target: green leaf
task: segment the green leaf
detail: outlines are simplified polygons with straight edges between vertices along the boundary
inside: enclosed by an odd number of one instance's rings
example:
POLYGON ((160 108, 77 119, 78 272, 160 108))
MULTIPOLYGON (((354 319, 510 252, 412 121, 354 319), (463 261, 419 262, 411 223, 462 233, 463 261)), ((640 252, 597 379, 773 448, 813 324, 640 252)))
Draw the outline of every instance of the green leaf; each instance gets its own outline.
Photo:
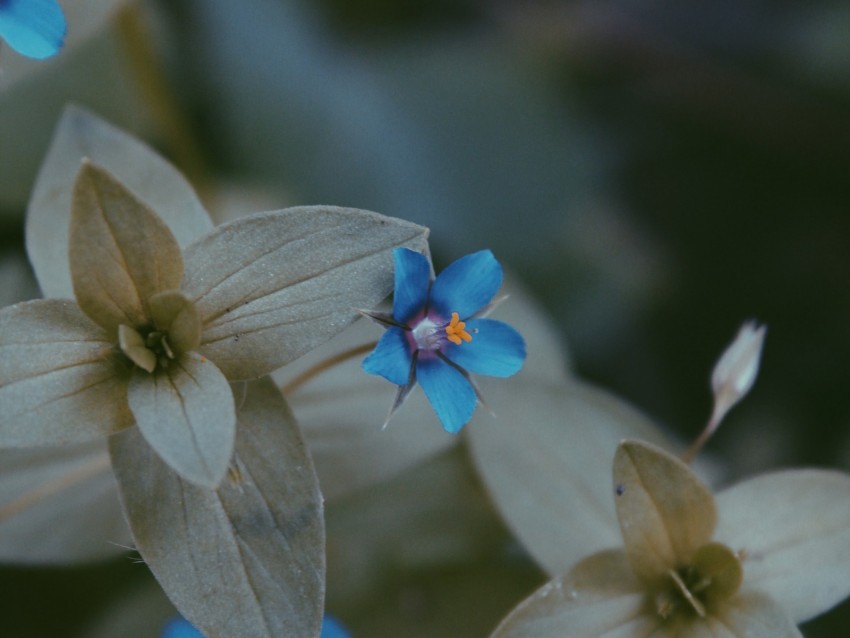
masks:
POLYGON ((818 470, 794 470, 765 474, 738 484, 719 493, 717 499, 719 522, 714 538, 743 553, 744 585, 771 595, 796 623, 802 622, 831 608, 850 594, 850 477, 843 473, 818 470))
POLYGON ((668 570, 690 563, 696 551, 710 540, 715 527, 717 518, 713 495, 689 467, 677 458, 652 445, 637 441, 623 441, 617 449, 613 467, 616 508, 626 550, 635 573, 648 582, 652 582, 668 570))
POLYGON ((622 550, 607 550, 590 556, 580 562, 565 575, 550 581, 517 606, 502 622, 490 638, 559 638, 564 635, 573 638, 636 638, 646 636, 668 636, 666 632, 656 633, 661 627, 662 621, 646 604, 646 594, 632 572, 628 559, 622 550))
POLYGON ((360 210, 316 206, 293 208, 245 217, 219 227, 190 246, 185 255, 186 269, 183 291, 197 306, 203 325, 201 352, 217 363, 229 380, 254 378, 273 371, 334 336, 356 318, 355 308, 373 308, 392 291, 392 248, 403 246, 423 250, 428 230, 423 227, 360 210))
POLYGON ((79 442, 104 436, 132 424, 133 419, 126 400, 128 374, 124 364, 103 331, 88 319, 73 302, 61 300, 35 300, 0 309, 0 447, 21 447, 79 442))
POLYGON ((611 463, 619 441, 628 436, 663 443, 661 434, 648 419, 614 395, 581 383, 545 384, 523 371, 508 380, 479 379, 485 401, 496 414, 494 419, 481 409, 466 430, 475 462, 498 507, 509 525, 535 559, 551 574, 561 574, 584 557, 600 550, 623 545, 617 522, 611 478, 611 463))
POLYGON ((185 479, 200 486, 215 488, 224 477, 233 452, 236 418, 232 391, 227 381, 214 364, 195 353, 187 353, 170 362, 167 367, 160 367, 152 374, 138 368, 133 371, 128 390, 129 404, 142 435, 168 465, 185 479))
POLYGON ((266 379, 249 384, 245 403, 240 407, 234 469, 215 492, 186 482, 165 465, 134 428, 110 439, 110 449, 127 517, 140 553, 181 613, 207 635, 247 638, 308 637, 319 634, 324 596, 324 537, 321 496, 310 458, 289 410, 276 388, 266 379))
POLYGON ((69 258, 75 296, 82 310, 112 335, 117 335, 118 325, 124 324, 138 329, 150 322, 148 301, 154 294, 178 288, 183 275, 182 253, 175 238, 162 220, 105 170, 86 162, 81 169, 75 185, 71 217, 69 258))
POLYGON ((70 564, 104 559, 125 551, 131 537, 117 495, 117 487, 111 468, 105 442, 98 441, 70 446, 16 450, 0 450, 0 560, 9 563, 44 564, 70 564))
POLYGON ((165 221, 180 246, 185 246, 213 227, 210 219, 191 187, 177 170, 144 144, 79 107, 69 106, 65 110, 55 132, 53 141, 39 173, 27 211, 26 240, 29 256, 44 295, 50 297, 71 297, 73 290, 68 264, 68 242, 73 189, 82 159, 87 158, 106 169, 165 221))

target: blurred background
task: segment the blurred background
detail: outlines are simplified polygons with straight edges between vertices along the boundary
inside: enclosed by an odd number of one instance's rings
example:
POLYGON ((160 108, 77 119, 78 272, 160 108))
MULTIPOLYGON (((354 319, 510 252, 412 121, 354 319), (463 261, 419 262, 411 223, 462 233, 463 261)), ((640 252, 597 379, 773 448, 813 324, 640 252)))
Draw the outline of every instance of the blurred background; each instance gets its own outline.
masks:
MULTIPOLYGON (((695 0, 683 3, 623 0, 360 0, 166 0, 137 2, 66 0, 70 44, 56 60, 39 64, 22 61, 0 44, 0 241, 3 304, 38 295, 29 278, 22 246, 25 204, 61 106, 74 100, 149 141, 187 173, 212 211, 254 210, 317 203, 365 208, 429 225, 437 269, 466 252, 489 246, 548 311, 570 348, 577 374, 626 398, 685 440, 696 436, 710 412, 709 375, 716 359, 744 320, 754 318, 769 325, 760 376, 749 398, 733 411, 708 448, 737 477, 784 466, 850 467, 850 396, 846 390, 850 362, 850 214, 850 5, 837 1, 695 0)), ((135 595, 169 614, 144 569, 121 557, 113 563, 71 569, 0 568, 0 610, 14 637, 91 635, 107 607, 127 622, 135 595)), ((417 615, 475 616, 484 597, 491 605, 451 635, 485 636, 499 617, 543 578, 518 554, 495 569, 482 549, 475 570, 432 569, 420 577, 386 583, 394 616, 375 630, 381 598, 366 598, 340 616, 364 635, 426 636, 417 615), (456 589, 468 592, 475 605, 433 603, 456 589)), ((850 620, 848 604, 802 627, 806 636, 836 636, 850 620)), ((472 527, 491 530, 489 543, 503 547, 507 534, 490 513, 472 527)), ((471 501, 485 498, 473 475, 468 477, 471 501)))

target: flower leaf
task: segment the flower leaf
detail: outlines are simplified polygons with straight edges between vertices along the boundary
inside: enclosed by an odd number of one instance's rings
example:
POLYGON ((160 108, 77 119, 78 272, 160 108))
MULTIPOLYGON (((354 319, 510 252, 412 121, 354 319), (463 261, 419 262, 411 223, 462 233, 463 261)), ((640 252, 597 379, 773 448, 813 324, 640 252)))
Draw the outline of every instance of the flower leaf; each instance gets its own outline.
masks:
MULTIPOLYGON (((176 169, 145 145, 127 134, 77 106, 67 106, 63 112, 47 155, 40 170, 27 211, 26 240, 29 256, 43 293, 49 297, 71 297, 73 290, 68 265, 68 241, 73 188, 82 160, 87 158, 106 169, 165 221, 181 247, 213 228, 210 219, 191 187, 176 169)), ((88 8, 89 12, 101 11, 99 6, 88 8)))
POLYGON ((661 619, 647 608, 645 593, 635 578, 625 553, 621 550, 607 550, 592 555, 580 562, 566 574, 547 583, 515 608, 496 629, 490 638, 535 638, 565 636, 576 638, 629 637, 633 636, 666 635, 653 633, 661 624, 661 619))
POLYGON ((146 440, 170 467, 187 480, 201 486, 215 488, 224 477, 233 452, 236 418, 232 391, 227 381, 214 364, 195 353, 188 353, 172 361, 164 368, 160 367, 152 374, 138 368, 133 371, 128 390, 128 401, 139 428, 146 440))
POLYGON ((562 384, 545 384, 536 376, 529 377, 529 369, 535 371, 532 357, 527 366, 504 387, 496 388, 489 379, 480 379, 484 398, 496 414, 496 419, 479 414, 467 429, 474 460, 506 521, 536 560, 551 574, 561 574, 585 556, 610 547, 621 546, 622 540, 617 524, 610 474, 611 461, 619 441, 625 437, 636 437, 661 443, 662 435, 643 415, 611 394, 577 382, 562 384))
POLYGON ((154 294, 178 288, 183 275, 183 263, 180 247, 165 223, 104 169, 84 162, 75 185, 71 218, 69 258, 75 296, 82 310, 112 335, 117 335, 118 325, 122 324, 137 328, 148 324, 150 311, 147 303, 154 294))
POLYGON ((133 419, 126 400, 127 372, 102 330, 85 316, 74 303, 62 300, 35 300, 0 309, 0 447, 21 447, 79 442, 104 436, 132 424, 133 419))
MULTIPOLYGON (((459 441, 438 428, 422 427, 426 423, 437 420, 422 391, 414 391, 386 427, 381 430, 398 389, 383 380, 362 372, 360 355, 334 365, 308 381, 298 383, 286 395, 308 442, 319 476, 323 495, 330 502, 398 475, 403 470, 437 454, 441 450, 459 441)), ((371 322, 360 320, 336 337, 274 374, 275 378, 286 388, 303 374, 333 356, 369 342, 379 332, 371 322)))
POLYGON ((0 450, 0 558, 3 562, 37 564, 66 564, 103 559, 122 553, 130 542, 130 536, 117 495, 117 489, 104 440, 70 446, 16 450, 0 450))
POLYGON ((187 248, 183 290, 197 306, 203 323, 201 352, 217 363, 229 380, 256 378, 280 367, 335 335, 357 316, 353 309, 375 307, 392 289, 392 248, 402 246, 423 249, 428 229, 366 211, 329 207, 299 207, 243 218, 217 228, 187 248))
POLYGON ((324 589, 324 535, 321 497, 312 464, 291 414, 277 389, 267 379, 251 383, 239 414, 234 470, 215 492, 186 482, 165 465, 134 428, 110 439, 110 449, 124 505, 139 552, 183 616, 207 635, 249 638, 317 635, 321 624, 324 589))
POLYGON ((613 469, 616 508, 626 550, 636 575, 650 582, 669 569, 689 563, 698 549, 709 541, 715 528, 717 517, 713 495, 697 476, 680 460, 654 446, 639 441, 625 441, 617 448, 613 469))
POLYGON ((838 472, 815 470, 792 470, 761 475, 724 490, 717 495, 717 505, 720 516, 715 538, 737 551, 744 550, 745 585, 770 595, 797 624, 833 607, 850 593, 850 477, 838 472))

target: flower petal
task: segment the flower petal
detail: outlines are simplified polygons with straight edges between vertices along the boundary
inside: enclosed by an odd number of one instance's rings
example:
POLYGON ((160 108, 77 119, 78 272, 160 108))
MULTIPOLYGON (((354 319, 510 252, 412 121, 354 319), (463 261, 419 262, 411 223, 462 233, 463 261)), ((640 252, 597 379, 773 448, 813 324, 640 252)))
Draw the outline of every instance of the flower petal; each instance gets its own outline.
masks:
POLYGON ((461 367, 473 373, 499 377, 509 377, 521 369, 526 356, 525 343, 522 336, 512 327, 502 322, 488 319, 474 319, 466 322, 466 329, 472 336, 472 341, 458 345, 450 344, 443 348, 443 352, 448 358, 461 367))
POLYGON ((431 307, 447 320, 453 312, 457 312, 462 320, 469 318, 489 303, 498 291, 502 283, 503 273, 501 266, 489 249, 464 256, 452 263, 438 275, 431 288, 430 301, 431 307))
POLYGON ((557 636, 569 636, 573 638, 628 638, 636 636, 648 636, 663 623, 646 604, 646 595, 631 570, 628 559, 622 550, 606 550, 593 555, 581 561, 566 574, 547 583, 518 605, 502 622, 490 638, 545 638, 557 636))
POLYGON ((795 622, 802 622, 831 608, 850 594, 850 477, 838 472, 815 470, 795 470, 765 474, 738 484, 717 494, 719 522, 715 537, 735 550, 745 551, 744 567, 745 585, 768 594, 781 605, 795 622))
POLYGON ((266 379, 248 384, 244 402, 240 407, 232 469, 216 491, 185 482, 163 462, 134 427, 110 438, 110 451, 127 517, 139 552, 181 614, 206 635, 260 638, 317 636, 321 622, 325 580, 325 542, 322 499, 311 459, 292 415, 277 389, 266 379))
POLYGON ((416 377, 446 431, 452 433, 457 433, 471 418, 477 403, 477 398, 474 388, 462 373, 448 363, 436 357, 420 357, 416 364, 416 377))
POLYGON ((227 470, 233 451, 236 421, 233 394, 227 381, 213 363, 192 352, 173 361, 167 368, 158 370, 151 374, 138 368, 134 370, 128 389, 128 400, 140 430, 147 441, 170 467, 187 480, 200 486, 214 488, 221 482, 227 470))
POLYGON ((781 638, 803 638, 801 633, 782 606, 768 596, 758 592, 746 592, 733 597, 712 616, 707 617, 704 622, 706 638, 713 638, 719 636, 727 636, 738 638, 760 637, 781 638))
POLYGON ((81 169, 75 186, 70 231, 69 259, 75 295, 82 310, 111 335, 117 335, 118 324, 138 328, 150 322, 148 300, 157 293, 179 288, 183 273, 183 262, 180 247, 165 223, 115 178, 103 169, 86 162, 81 169))
POLYGON ((134 420, 126 402, 127 372, 103 331, 86 317, 73 302, 52 299, 25 302, 0 310, 0 447, 22 447, 80 442, 111 434, 131 424, 134 420))
POLYGON ((22 55, 37 59, 43 59, 56 55, 63 46, 67 28, 65 17, 57 0, 4 0, 0 5, 0 36, 14 49, 22 55))
POLYGON ((390 327, 384 332, 374 350, 362 363, 363 370, 370 374, 378 375, 397 385, 402 386, 408 383, 411 369, 412 357, 411 347, 404 330, 394 327, 390 327))
POLYGON ((199 351, 209 357, 230 380, 256 378, 277 369, 340 332, 357 317, 356 308, 376 307, 391 291, 392 249, 401 246, 424 247, 427 228, 360 210, 315 205, 248 216, 218 227, 187 249, 183 291, 196 304, 203 323, 202 344, 199 351))
POLYGON ((0 561, 5 563, 66 565, 110 558, 122 553, 131 542, 129 529, 117 497, 117 488, 107 452, 105 439, 82 444, 10 450, 0 450, 0 561))
POLYGON ((394 286, 393 313, 394 319, 400 323, 405 324, 418 312, 424 309, 427 302, 431 279, 431 264, 426 256, 418 252, 405 248, 398 248, 393 251, 395 268, 394 275, 394 286))
POLYGON ((627 554, 638 577, 651 581, 669 569, 689 562, 695 551, 710 540, 717 519, 713 495, 689 467, 677 458, 652 445, 636 441, 624 441, 618 447, 614 458, 613 475, 616 488, 615 504, 627 554))
MULTIPOLYGON (((73 290, 68 264, 68 240, 72 194, 82 159, 87 158, 108 170, 166 222, 180 245, 184 246, 212 228, 212 222, 189 184, 177 170, 148 147, 134 138, 79 107, 71 105, 64 109, 46 157, 39 172, 27 210, 26 225, 26 243, 29 256, 43 294, 49 297, 72 297, 73 290)), ((85 4, 86 19, 93 14, 107 14, 115 9, 113 0, 85 4)), ((104 22, 108 15, 99 15, 100 22, 104 22)))

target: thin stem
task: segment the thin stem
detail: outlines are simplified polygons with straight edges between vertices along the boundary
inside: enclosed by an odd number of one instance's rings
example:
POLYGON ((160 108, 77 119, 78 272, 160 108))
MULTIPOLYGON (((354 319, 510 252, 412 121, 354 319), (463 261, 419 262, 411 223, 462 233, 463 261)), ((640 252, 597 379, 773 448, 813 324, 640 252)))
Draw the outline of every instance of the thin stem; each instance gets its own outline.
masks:
POLYGON ((339 353, 321 361, 309 368, 281 387, 281 391, 285 396, 296 390, 310 380, 324 371, 336 365, 356 356, 363 354, 373 349, 377 345, 377 341, 373 341, 350 349, 339 353))
POLYGON ((685 463, 690 464, 701 449, 714 433, 718 426, 722 417, 715 412, 712 415, 707 424, 700 434, 683 454, 681 458, 685 463))

